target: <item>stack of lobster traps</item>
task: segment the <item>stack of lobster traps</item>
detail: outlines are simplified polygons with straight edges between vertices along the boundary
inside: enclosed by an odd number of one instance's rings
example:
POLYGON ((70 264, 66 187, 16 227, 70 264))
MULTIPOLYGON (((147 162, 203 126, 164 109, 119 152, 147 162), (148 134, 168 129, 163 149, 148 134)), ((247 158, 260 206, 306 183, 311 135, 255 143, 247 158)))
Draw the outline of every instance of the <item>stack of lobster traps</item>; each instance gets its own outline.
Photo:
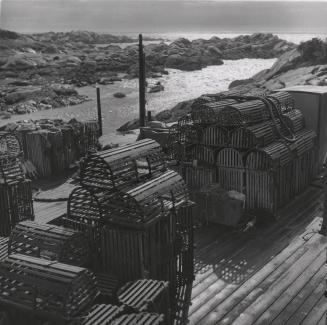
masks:
POLYGON ((80 180, 80 186, 73 190, 68 200, 67 215, 63 220, 64 226, 82 231, 88 239, 92 252, 95 257, 93 267, 103 274, 112 274, 117 277, 120 285, 143 278, 149 278, 169 282, 170 296, 172 306, 179 287, 193 281, 193 230, 192 203, 189 199, 187 186, 182 178, 177 172, 167 169, 163 153, 159 144, 153 140, 145 139, 132 144, 96 153, 90 153, 84 160, 81 167, 80 180))
POLYGON ((0 132, 0 236, 8 236, 11 230, 19 221, 26 220, 30 220, 34 218, 32 199, 32 194, 30 181, 25 178, 21 164, 22 152, 18 138, 14 134, 7 132, 0 132))
POLYGON ((276 215, 278 209, 306 188, 313 179, 317 170, 316 157, 316 136, 313 131, 305 129, 304 118, 300 110, 295 108, 292 96, 286 92, 254 92, 239 94, 226 92, 219 95, 203 96, 192 105, 191 113, 187 116, 182 118, 170 129, 169 144, 169 155, 179 163, 176 169, 180 172, 192 193, 192 198, 196 197, 196 193, 206 184, 217 182, 226 190, 234 190, 246 195, 246 209, 251 210, 266 210, 269 214, 276 215))

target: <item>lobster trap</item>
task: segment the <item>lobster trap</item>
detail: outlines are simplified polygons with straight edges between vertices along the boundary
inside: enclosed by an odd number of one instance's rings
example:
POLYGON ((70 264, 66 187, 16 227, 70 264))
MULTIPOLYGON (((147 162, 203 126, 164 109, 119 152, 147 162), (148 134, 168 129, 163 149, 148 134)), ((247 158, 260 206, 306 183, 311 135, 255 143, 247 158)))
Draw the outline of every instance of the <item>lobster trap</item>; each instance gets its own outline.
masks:
POLYGON ((39 258, 18 254, 14 254, 9 256, 4 260, 0 262, 0 301, 3 305, 12 306, 27 310, 43 316, 47 318, 49 317, 65 319, 70 319, 77 315, 92 304, 97 295, 94 276, 91 272, 86 269, 61 263, 48 261, 39 258))
POLYGON ((86 158, 81 167, 81 185, 87 188, 98 190, 106 190, 125 189, 136 185, 139 183, 157 175, 167 169, 163 159, 163 153, 159 144, 155 140, 144 139, 128 145, 95 153, 90 153, 86 158))
POLYGON ((274 215, 276 214, 278 208, 282 206, 292 199, 294 195, 293 184, 292 186, 293 178, 293 158, 290 150, 283 142, 275 142, 265 147, 257 149, 247 155, 246 162, 246 205, 248 210, 265 210, 274 215))
POLYGON ((221 100, 212 102, 205 102, 201 104, 194 106, 192 104, 191 115, 192 119, 196 124, 207 125, 213 124, 218 122, 219 120, 219 114, 223 108, 229 105, 232 105, 237 103, 237 101, 233 99, 223 99, 221 100))
POLYGON ((0 165, 2 160, 2 159, 15 158, 19 157, 23 154, 20 142, 18 138, 16 135, 10 132, 2 131, 0 131, 0 165))
POLYGON ((164 315, 162 315, 154 313, 138 313, 136 314, 132 313, 134 314, 123 315, 116 319, 112 322, 112 325, 131 325, 129 324, 138 325, 145 325, 143 324, 150 325, 161 325, 165 324, 164 315))
POLYGON ((222 187, 227 190, 234 190, 239 192, 244 193, 245 181, 245 168, 243 160, 243 156, 241 152, 236 149, 232 148, 224 148, 217 153, 216 164, 217 168, 217 172, 216 181, 221 184, 222 187))
POLYGON ((25 221, 16 225, 12 231, 10 236, 8 250, 10 254, 22 254, 42 258, 48 260, 56 260, 62 263, 66 263, 72 265, 81 266, 87 264, 90 252, 88 244, 83 234, 79 232, 61 227, 49 225, 43 225, 30 221, 25 221))
POLYGON ((230 146, 236 149, 246 150, 253 149, 257 147, 263 147, 268 145, 274 141, 276 137, 275 136, 272 124, 270 121, 265 122, 250 126, 245 126, 237 128, 231 131, 230 142, 230 146))
POLYGON ((169 290, 169 285, 167 282, 149 279, 142 279, 134 282, 127 283, 119 290, 118 295, 118 299, 121 304, 129 307, 132 311, 137 312, 159 313, 164 315, 166 320, 166 324, 171 323, 169 322, 171 315, 170 307, 169 290))
POLYGON ((312 182, 318 171, 317 154, 317 137, 315 132, 307 129, 303 129, 295 134, 296 141, 291 144, 287 144, 292 153, 294 157, 293 164, 293 178, 294 194, 299 194, 312 182))
POLYGON ((207 146, 218 147, 224 147, 229 146, 230 142, 230 133, 228 129, 218 124, 213 124, 211 125, 206 127, 203 132, 202 143, 207 146))
POLYGON ((301 111, 297 109, 294 109, 289 111, 283 115, 284 120, 288 128, 294 133, 298 132, 304 128, 305 126, 305 122, 304 117, 301 111))
POLYGON ((143 228, 155 222, 169 213, 171 209, 174 209, 188 200, 188 193, 186 185, 180 175, 173 171, 167 171, 159 176, 127 191, 118 191, 112 194, 105 203, 107 209, 106 222, 122 225, 135 228, 143 228))
MULTIPOLYGON (((107 325, 112 324, 111 322, 122 315, 126 313, 126 308, 123 306, 118 306, 107 304, 97 304, 99 305, 95 305, 85 314, 83 314, 81 318, 82 318, 78 324, 83 325, 107 325)), ((73 322, 72 321, 71 325, 77 324, 73 322)))
POLYGON ((26 220, 34 220, 34 216, 32 196, 31 183, 28 179, 23 181, 13 181, 8 184, 0 184, 0 236, 9 236, 12 229, 18 222, 26 220))

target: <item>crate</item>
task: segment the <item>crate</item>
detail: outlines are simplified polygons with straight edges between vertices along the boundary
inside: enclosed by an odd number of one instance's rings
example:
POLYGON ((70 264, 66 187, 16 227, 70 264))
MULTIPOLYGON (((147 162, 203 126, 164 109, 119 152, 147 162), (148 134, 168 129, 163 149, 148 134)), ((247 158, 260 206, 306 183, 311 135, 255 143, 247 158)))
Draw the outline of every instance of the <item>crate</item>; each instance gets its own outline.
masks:
POLYGON ((38 257, 48 260, 56 260, 62 263, 79 266, 86 265, 90 256, 89 247, 83 233, 61 227, 49 225, 43 225, 30 221, 24 221, 17 224, 11 233, 8 248, 9 254, 20 254, 38 257))
POLYGON ((28 179, 23 181, 18 181, 12 182, 8 184, 0 184, 0 236, 9 236, 12 229, 18 222, 26 220, 34 220, 34 216, 32 196, 31 183, 28 179))
POLYGON ((111 325, 161 325, 165 324, 164 315, 162 315, 154 313, 140 313, 136 314, 130 314, 121 316, 113 321, 111 325))
POLYGON ((90 307, 97 295, 94 275, 86 269, 61 263, 48 261, 39 258, 18 254, 14 254, 9 256, 4 260, 0 262, 0 301, 3 305, 12 306, 32 312, 38 313, 43 316, 70 319, 81 313, 85 308, 90 307))
POLYGON ((167 169, 163 159, 163 153, 160 146, 156 141, 148 139, 144 139, 129 145, 94 153, 90 153, 86 158, 81 167, 80 181, 82 186, 96 190, 104 190, 125 189, 134 186, 140 182, 156 176, 167 169))
POLYGON ((170 319, 171 316, 169 294, 169 286, 168 282, 161 281, 150 279, 141 279, 136 281, 127 283, 119 290, 118 295, 119 303, 128 307, 134 312, 147 312, 151 313, 154 312, 159 313, 164 315, 166 320, 170 319))
MULTIPOLYGON (((84 314, 80 317, 82 319, 77 323, 80 325, 108 325, 112 324, 112 320, 113 321, 125 313, 126 313, 126 308, 123 306, 116 306, 108 304, 99 304, 92 306, 92 307, 88 312, 84 314)), ((77 324, 73 321, 71 325, 77 324)))
POLYGON ((294 197, 293 178, 293 157, 289 148, 283 142, 275 142, 263 148, 259 148, 248 154, 246 160, 246 208, 252 210, 263 209, 274 215, 276 214, 278 208, 290 201, 294 197))
POLYGON ((243 193, 245 185, 245 166, 243 160, 243 154, 239 150, 232 148, 224 148, 217 153, 216 163, 217 169, 217 173, 216 182, 219 182, 225 190, 234 190, 243 193))

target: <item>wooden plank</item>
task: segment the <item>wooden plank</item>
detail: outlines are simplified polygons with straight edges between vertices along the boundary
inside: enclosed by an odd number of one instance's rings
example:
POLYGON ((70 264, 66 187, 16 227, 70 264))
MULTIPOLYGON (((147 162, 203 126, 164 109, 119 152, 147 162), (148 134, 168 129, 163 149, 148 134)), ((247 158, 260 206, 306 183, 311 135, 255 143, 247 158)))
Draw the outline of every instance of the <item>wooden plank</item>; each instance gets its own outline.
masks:
MULTIPOLYGON (((322 241, 320 235, 315 235, 311 243, 310 248, 294 265, 275 282, 271 286, 266 289, 264 293, 257 298, 247 309, 235 320, 233 324, 238 325, 245 325, 253 324, 256 320, 267 308, 274 301, 288 288, 289 284, 293 282, 312 262, 314 256, 324 250, 325 248, 322 241)), ((259 288, 256 290, 260 290, 259 288)))
MULTIPOLYGON (((290 283, 287 289, 260 317, 254 324, 266 324, 271 322, 280 311, 295 297, 298 295, 301 290, 313 277, 325 263, 326 257, 325 251, 323 250, 316 259, 311 262, 308 267, 293 283, 290 283)), ((322 269, 326 272, 326 268, 322 269)))
POLYGON ((324 282, 326 275, 326 267, 324 264, 313 276, 303 288, 289 303, 289 304, 279 311, 279 315, 271 323, 271 325, 276 325, 283 324, 287 323, 287 320, 292 317, 293 313, 294 315, 298 309, 309 296, 310 296, 317 286, 324 282))
MULTIPOLYGON (((229 289, 225 289, 225 294, 223 302, 219 300, 214 300, 211 304, 207 303, 205 305, 197 314, 190 316, 191 323, 196 324, 203 317, 202 323, 204 324, 213 320, 218 320, 224 316, 229 311, 243 299, 243 294, 245 296, 271 273, 274 269, 283 264, 286 259, 294 254, 297 250, 303 246, 303 239, 299 239, 291 245, 287 246, 284 250, 268 263, 262 269, 243 285, 241 284, 233 288, 235 289, 241 287, 233 294, 233 290, 227 294, 229 289)), ((257 243, 259 250, 262 246, 257 243)), ((317 222, 316 220, 311 224, 313 225, 317 222)), ((263 256, 259 254, 259 260, 263 256)), ((263 254, 267 253, 263 251, 263 254)), ((217 297, 213 298, 217 299, 217 297)), ((269 243, 269 237, 268 240, 269 243)))
POLYGON ((310 312, 305 318, 302 323, 304 325, 312 325, 317 324, 320 320, 322 318, 326 315, 327 308, 326 297, 322 294, 319 300, 316 304, 311 310, 310 312))

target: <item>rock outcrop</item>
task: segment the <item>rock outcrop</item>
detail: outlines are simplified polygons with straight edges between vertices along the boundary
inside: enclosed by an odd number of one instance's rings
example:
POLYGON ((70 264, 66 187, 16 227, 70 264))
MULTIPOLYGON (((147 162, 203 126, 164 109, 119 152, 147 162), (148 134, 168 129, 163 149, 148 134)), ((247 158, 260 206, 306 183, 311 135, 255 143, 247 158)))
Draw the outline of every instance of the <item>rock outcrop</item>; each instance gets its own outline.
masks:
MULTIPOLYGON (((73 104, 85 99, 78 97, 76 90, 71 90, 66 87, 53 89, 53 84, 70 84, 78 87, 97 83, 109 84, 122 79, 117 73, 124 73, 126 78, 134 78, 138 76, 138 44, 131 44, 122 48, 116 43, 134 43, 138 40, 124 36, 116 36, 85 31, 77 31, 65 33, 50 32, 46 33, 26 35, 0 29, 0 111, 8 111, 12 113, 24 110, 20 108, 25 100, 33 99, 36 103, 35 109, 42 108, 39 103, 55 107, 73 104), (17 91, 16 87, 30 87, 30 90, 24 89, 17 91), (18 103, 20 107, 13 106, 18 103)), ((171 68, 189 71, 201 69, 208 66, 223 64, 223 59, 260 58, 267 58, 278 57, 287 51, 296 49, 296 45, 285 41, 271 34, 255 34, 231 38, 222 38, 214 37, 208 40, 201 39, 190 41, 184 38, 178 39, 172 43, 160 42, 144 46, 147 76, 157 77, 167 73, 166 68, 171 68)))

